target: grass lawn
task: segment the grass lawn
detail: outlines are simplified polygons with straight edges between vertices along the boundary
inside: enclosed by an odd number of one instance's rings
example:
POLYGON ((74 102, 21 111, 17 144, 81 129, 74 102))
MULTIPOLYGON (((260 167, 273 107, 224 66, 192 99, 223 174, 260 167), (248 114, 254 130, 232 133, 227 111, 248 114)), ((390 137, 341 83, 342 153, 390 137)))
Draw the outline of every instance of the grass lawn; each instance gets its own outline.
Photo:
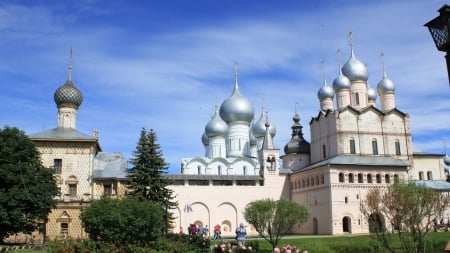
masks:
MULTIPOLYGON (((357 253, 366 252, 381 253, 386 252, 382 247, 378 246, 371 235, 355 235, 333 236, 318 236, 296 235, 283 237, 278 246, 282 247, 286 245, 296 246, 302 250, 306 250, 310 253, 357 253)), ((446 245, 450 238, 450 232, 435 232, 429 234, 427 241, 427 253, 442 253, 446 245)), ((265 240, 260 238, 249 238, 247 242, 257 241, 259 245, 258 253, 272 253, 272 246, 265 240)), ((48 251, 41 251, 30 249, 26 249, 22 250, 15 250, 10 252, 25 253, 43 253, 48 251)), ((220 244, 220 241, 215 241, 211 240, 211 245, 220 244)), ((224 239, 227 240, 234 240, 232 239, 224 239)), ((397 252, 404 252, 400 250, 397 252)), ((396 242, 400 245, 398 241, 396 242)))

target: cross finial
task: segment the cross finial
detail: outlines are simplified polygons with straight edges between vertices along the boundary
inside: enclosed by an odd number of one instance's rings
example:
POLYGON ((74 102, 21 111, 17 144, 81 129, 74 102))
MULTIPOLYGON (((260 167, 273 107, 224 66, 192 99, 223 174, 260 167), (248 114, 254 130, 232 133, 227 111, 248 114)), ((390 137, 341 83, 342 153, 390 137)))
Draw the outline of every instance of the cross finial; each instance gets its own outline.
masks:
POLYGON ((349 37, 349 44, 351 48, 353 47, 352 40, 352 31, 350 31, 348 35, 349 37))
POLYGON ((71 81, 72 79, 72 47, 70 48, 69 63, 68 69, 69 71, 68 76, 68 80, 71 81))
POLYGON ((339 73, 342 73, 341 60, 341 53, 340 55, 341 51, 339 48, 337 51, 338 59, 339 73))
POLYGON ((386 73, 384 58, 384 53, 381 53, 380 56, 381 61, 383 70, 383 77, 386 77, 387 76, 386 73))
POLYGON ((235 83, 235 89, 238 89, 238 64, 236 60, 234 62, 234 67, 235 83))
POLYGON ((295 114, 297 114, 297 109, 298 103, 299 102, 295 101, 295 106, 294 111, 295 109, 295 114))
POLYGON ((328 85, 327 84, 325 70, 325 65, 323 60, 321 61, 322 71, 324 83, 324 86, 328 85))

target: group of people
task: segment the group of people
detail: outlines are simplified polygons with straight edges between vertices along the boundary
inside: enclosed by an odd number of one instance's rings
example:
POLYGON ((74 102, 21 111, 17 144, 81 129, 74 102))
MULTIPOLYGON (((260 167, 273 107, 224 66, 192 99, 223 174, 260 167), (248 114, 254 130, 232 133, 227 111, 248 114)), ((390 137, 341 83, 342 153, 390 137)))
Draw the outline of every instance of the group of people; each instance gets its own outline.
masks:
MULTIPOLYGON (((209 236, 209 232, 208 225, 203 226, 201 225, 191 224, 188 228, 188 233, 191 235, 205 236, 209 236)), ((235 231, 236 237, 235 237, 237 241, 240 246, 243 246, 246 239, 246 235, 247 233, 243 223, 240 223, 239 227, 237 227, 235 231)), ((221 227, 218 223, 214 228, 213 232, 214 234, 214 240, 218 240, 221 239, 221 227)), ((183 235, 183 227, 180 227, 180 229, 179 233, 183 235)))

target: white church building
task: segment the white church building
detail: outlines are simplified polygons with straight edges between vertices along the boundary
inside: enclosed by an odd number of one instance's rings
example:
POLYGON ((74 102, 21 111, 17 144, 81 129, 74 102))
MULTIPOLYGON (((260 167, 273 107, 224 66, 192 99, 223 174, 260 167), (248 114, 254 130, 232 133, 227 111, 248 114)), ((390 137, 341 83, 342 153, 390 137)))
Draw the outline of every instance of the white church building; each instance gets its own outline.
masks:
MULTIPOLYGON (((367 191, 373 188, 385 188, 396 181, 417 181, 441 192, 450 192, 450 183, 446 182, 448 173, 443 170, 450 165, 450 158, 441 154, 415 153, 409 125, 409 115, 395 106, 395 85, 387 76, 386 69, 375 90, 368 85, 368 71, 366 65, 357 59, 351 46, 350 58, 343 66, 339 65, 339 73, 330 87, 325 80, 317 95, 319 102, 317 115, 310 120, 310 143, 304 139, 299 115, 294 112, 291 139, 284 147, 284 154, 272 143, 277 129, 269 120, 264 108, 256 122, 253 104, 239 91, 236 69, 233 92, 220 106, 206 125, 202 140, 205 150, 205 155, 181 159, 181 174, 168 174, 173 183, 170 187, 174 192, 179 205, 175 211, 175 233, 179 227, 187 228, 191 224, 212 228, 219 223, 223 235, 233 235, 238 224, 245 223, 249 234, 256 234, 255 229, 244 221, 243 212, 247 204, 255 200, 268 198, 275 199, 285 198, 307 205, 310 211, 309 221, 300 226, 295 224, 292 233, 320 234, 369 233, 370 225, 360 212, 360 202, 365 199, 367 191), (375 106, 378 97, 380 107, 375 106)), ((390 225, 383 217, 377 217, 380 222, 390 225)))

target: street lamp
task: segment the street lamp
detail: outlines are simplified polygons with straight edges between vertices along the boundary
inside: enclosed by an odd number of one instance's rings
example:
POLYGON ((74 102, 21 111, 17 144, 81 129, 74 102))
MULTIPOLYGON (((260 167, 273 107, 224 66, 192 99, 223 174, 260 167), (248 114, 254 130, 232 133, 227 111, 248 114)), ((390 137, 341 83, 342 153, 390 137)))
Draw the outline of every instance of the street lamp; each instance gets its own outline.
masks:
POLYGON ((447 69, 449 81, 450 86, 450 54, 449 56, 450 48, 450 40, 449 36, 450 22, 450 5, 444 5, 438 10, 439 16, 428 22, 424 26, 428 27, 430 33, 438 50, 441 51, 446 52, 446 57, 445 55, 447 65, 447 69))

